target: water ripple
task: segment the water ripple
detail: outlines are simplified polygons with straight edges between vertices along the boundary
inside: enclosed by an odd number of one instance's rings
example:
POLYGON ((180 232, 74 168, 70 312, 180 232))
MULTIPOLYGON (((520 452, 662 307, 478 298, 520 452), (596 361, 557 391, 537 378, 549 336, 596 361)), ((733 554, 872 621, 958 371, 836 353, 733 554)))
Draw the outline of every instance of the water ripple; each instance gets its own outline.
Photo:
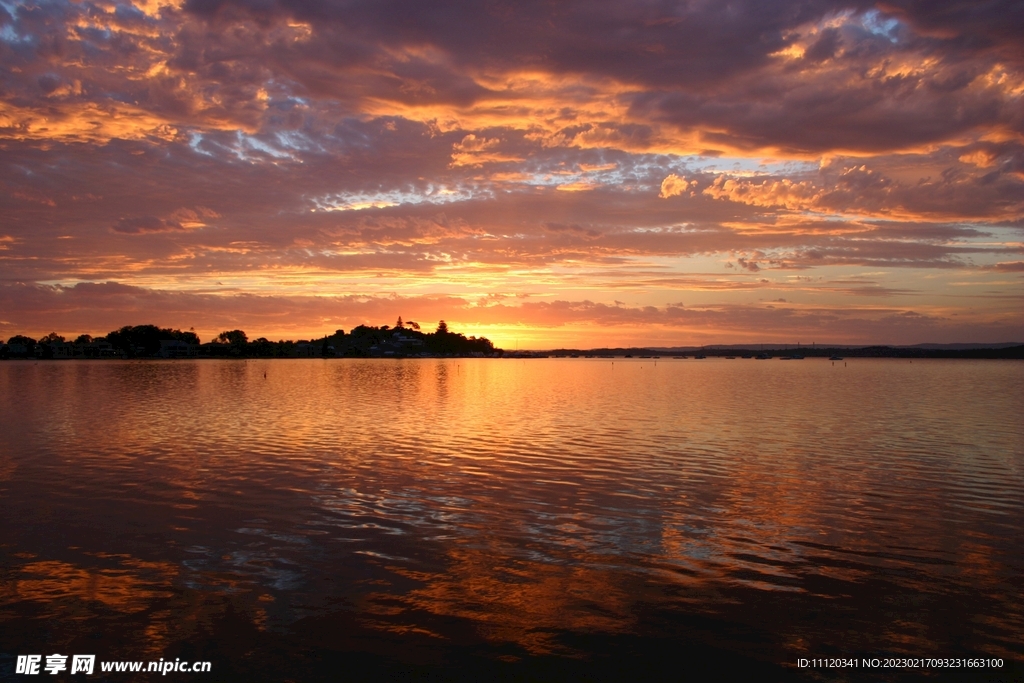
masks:
POLYGON ((9 524, 2 538, 11 569, 2 587, 7 605, 32 600, 56 609, 79 596, 88 606, 88 577, 102 577, 107 602, 116 603, 110 576, 132 575, 141 584, 253 597, 248 607, 260 628, 284 627, 343 601, 380 629, 434 632, 424 618, 466 619, 488 640, 516 643, 530 653, 562 652, 553 633, 635 631, 640 604, 685 605, 719 615, 731 605, 785 600, 777 630, 792 642, 834 646, 844 633, 807 627, 825 603, 882 615, 874 625, 857 621, 894 652, 966 642, 994 654, 1022 652, 1011 633, 1024 623, 1019 581, 1024 567, 1019 532, 1024 522, 1024 365, 1017 363, 857 361, 842 369, 819 361, 783 364, 725 362, 672 363, 541 361, 317 361, 238 361, 0 364, 0 483, 9 524), (935 621, 959 604, 974 605, 956 638, 935 621))

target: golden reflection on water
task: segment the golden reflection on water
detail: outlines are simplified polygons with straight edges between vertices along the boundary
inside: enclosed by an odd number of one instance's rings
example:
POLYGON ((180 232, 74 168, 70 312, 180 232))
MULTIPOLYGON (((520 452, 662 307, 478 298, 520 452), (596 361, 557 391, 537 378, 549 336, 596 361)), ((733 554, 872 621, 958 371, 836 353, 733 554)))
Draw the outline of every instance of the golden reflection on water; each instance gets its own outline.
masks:
MULTIPOLYGON (((554 565, 517 559, 514 552, 503 553, 496 547, 475 549, 459 548, 446 553, 447 571, 435 574, 426 574, 395 567, 395 572, 424 583, 424 587, 411 591, 403 600, 409 607, 443 615, 461 617, 476 623, 481 635, 491 640, 514 642, 531 654, 568 653, 555 640, 555 634, 561 631, 599 632, 613 633, 627 631, 633 623, 631 608, 639 596, 628 594, 622 586, 616 584, 614 573, 580 565, 554 565)), ((371 601, 382 596, 367 596, 371 601)))
POLYGON ((176 566, 165 563, 155 563, 126 558, 118 568, 89 571, 68 563, 53 560, 33 562, 20 567, 20 578, 16 579, 9 594, 16 599, 54 602, 71 600, 94 601, 119 612, 132 613, 145 609, 153 599, 170 596, 168 588, 178 573, 176 566), (143 572, 151 578, 141 578, 143 572))
POLYGON ((19 414, 18 428, 5 433, 0 452, 0 480, 11 517, 67 539, 64 545, 9 529, 2 540, 15 568, 0 581, 4 605, 35 602, 84 616, 101 607, 139 620, 147 641, 163 644, 201 637, 227 608, 196 596, 231 596, 247 623, 260 632, 281 632, 302 618, 344 608, 372 630, 447 640, 453 637, 421 614, 460 620, 489 642, 516 644, 526 655, 582 655, 565 644, 564 633, 628 634, 642 628, 641 609, 650 604, 718 614, 734 605, 787 605, 795 613, 775 623, 772 638, 804 654, 852 636, 807 625, 800 613, 853 599, 871 609, 845 608, 862 633, 852 640, 864 648, 919 653, 967 640, 993 654, 1015 655, 1014 634, 1024 631, 1024 609, 1011 585, 1023 566, 1017 536, 1023 518, 1022 364, 858 361, 843 369, 815 360, 787 364, 740 361, 510 360, 316 361, 80 362, 0 365, 3 415, 19 414), (959 595, 981 600, 964 627, 935 624, 937 609, 959 595))

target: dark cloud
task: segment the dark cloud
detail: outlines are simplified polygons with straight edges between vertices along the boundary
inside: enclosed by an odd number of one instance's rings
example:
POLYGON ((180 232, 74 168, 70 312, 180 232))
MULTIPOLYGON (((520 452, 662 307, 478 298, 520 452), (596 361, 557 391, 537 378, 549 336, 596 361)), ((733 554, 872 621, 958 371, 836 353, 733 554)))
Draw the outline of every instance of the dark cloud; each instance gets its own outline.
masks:
MULTIPOLYGON (((866 2, 700 3, 687 6, 604 2, 531 3, 482 3, 326 2, 189 2, 186 10, 219 26, 249 17, 258 25, 304 20, 315 28, 309 41, 287 48, 290 77, 315 92, 332 80, 337 93, 356 64, 390 74, 371 85, 377 95, 401 102, 468 104, 489 99, 496 93, 464 78, 465 69, 501 72, 534 70, 616 81, 634 86, 633 113, 685 128, 704 128, 706 140, 742 147, 778 146, 800 150, 854 149, 873 150, 897 149, 943 140, 989 125, 1021 126, 1020 110, 1001 86, 982 84, 981 75, 1021 53, 1012 32, 1021 12, 1013 3, 990 3, 969 9, 958 3, 900 3, 877 6, 866 2), (778 55, 801 44, 803 68, 792 69, 778 55), (362 46, 357 54, 338 54, 332 46, 362 46)), ((631 128, 604 121, 594 131, 607 127, 609 145, 616 137, 650 139, 652 127, 640 123, 631 128)))
MULTIPOLYGON (((240 127, 251 132, 266 127, 276 100, 293 96, 332 100, 350 114, 374 99, 405 105, 445 104, 460 107, 523 95, 505 92, 502 76, 527 71, 601 81, 612 79, 629 87, 636 116, 704 131, 706 139, 736 146, 783 146, 798 149, 893 149, 945 139, 986 125, 1020 125, 1019 109, 1002 86, 982 83, 982 76, 1001 63, 1017 79, 1021 52, 1014 29, 1022 12, 1012 1, 967 7, 960 3, 892 3, 875 7, 868 2, 698 3, 682 5, 660 3, 564 2, 555 7, 543 2, 294 2, 191 0, 180 13, 167 8, 154 17, 122 5, 112 14, 84 5, 56 3, 18 8, 12 27, 32 40, 0 42, 3 60, 18 70, 4 70, 4 90, 39 104, 65 85, 64 101, 102 101, 114 110, 129 105, 173 124, 240 127), (802 48, 802 67, 790 65, 779 54, 802 48), (491 75, 497 80, 485 86, 480 77, 491 75)), ((647 121, 578 121, 615 144, 650 144, 655 131, 647 121)))
POLYGON ((167 220, 151 216, 124 218, 120 220, 111 227, 116 232, 128 234, 137 234, 183 230, 185 229, 179 222, 171 220, 167 220))
POLYGON ((815 62, 820 62, 834 57, 840 45, 840 30, 833 28, 824 30, 811 46, 809 46, 803 55, 805 59, 815 62))
POLYGON ((595 238, 601 235, 600 231, 575 224, 568 225, 557 223, 549 223, 544 223, 544 228, 550 232, 559 233, 563 233, 567 232, 588 238, 595 238))
POLYGON ((957 0, 934 2, 927 0, 889 0, 883 5, 886 11, 910 24, 913 28, 924 35, 953 46, 958 54, 973 54, 991 52, 1003 59, 1013 60, 1020 64, 1024 59, 1024 49, 1019 38, 1024 32, 1024 7, 1015 0, 991 0, 984 2, 964 2, 957 0))

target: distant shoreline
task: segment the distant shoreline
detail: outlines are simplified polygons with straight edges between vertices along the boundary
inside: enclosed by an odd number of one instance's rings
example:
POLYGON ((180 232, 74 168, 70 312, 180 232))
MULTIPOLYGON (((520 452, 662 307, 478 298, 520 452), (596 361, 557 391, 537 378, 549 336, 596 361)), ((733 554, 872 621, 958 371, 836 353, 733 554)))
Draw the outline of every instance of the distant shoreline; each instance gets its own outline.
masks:
POLYGON ((879 347, 779 351, 729 350, 709 349, 696 353, 654 351, 647 349, 632 349, 610 352, 604 350, 508 351, 487 356, 461 355, 326 356, 207 356, 173 357, 152 356, 120 357, 116 356, 56 358, 36 357, 0 357, 0 361, 25 361, 40 362, 119 360, 145 361, 210 360, 250 361, 293 360, 453 360, 480 358, 507 359, 651 360, 699 359, 706 358, 745 360, 789 360, 822 359, 826 360, 881 359, 933 360, 950 359, 973 360, 1024 360, 1024 345, 991 349, 926 349, 879 347))
POLYGON ((834 346, 796 347, 765 346, 712 348, 693 347, 667 350, 663 348, 628 348, 579 350, 561 349, 545 352, 553 356, 571 355, 611 356, 638 355, 659 356, 663 358, 690 357, 697 355, 716 357, 756 358, 762 355, 772 358, 808 358, 829 357, 855 358, 958 359, 1024 359, 1024 344, 1013 345, 996 344, 989 346, 981 346, 970 348, 937 348, 921 346, 904 347, 875 345, 859 347, 834 346))
POLYGON ((0 360, 46 360, 226 358, 240 359, 303 358, 539 358, 706 358, 710 357, 799 360, 818 357, 834 360, 850 358, 951 359, 1024 359, 1024 342, 982 343, 923 343, 912 345, 779 344, 775 343, 637 347, 560 348, 545 350, 514 350, 497 348, 486 337, 466 336, 450 329, 444 320, 439 321, 435 332, 424 332, 419 324, 399 317, 394 327, 360 325, 347 332, 341 329, 319 338, 295 341, 286 340, 272 341, 262 337, 251 340, 245 332, 237 329, 223 332, 214 340, 203 344, 194 330, 184 331, 148 324, 122 327, 96 339, 85 333, 71 342, 53 332, 38 340, 20 334, 0 343, 0 360))

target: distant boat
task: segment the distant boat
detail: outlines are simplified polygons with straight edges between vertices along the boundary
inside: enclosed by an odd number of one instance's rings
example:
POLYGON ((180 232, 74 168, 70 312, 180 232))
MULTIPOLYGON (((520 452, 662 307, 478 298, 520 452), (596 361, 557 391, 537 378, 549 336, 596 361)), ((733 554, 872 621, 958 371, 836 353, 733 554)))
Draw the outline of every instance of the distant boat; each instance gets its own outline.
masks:
POLYGON ((843 357, 842 357, 834 355, 830 357, 829 360, 834 361, 839 360, 843 360, 843 357))
POLYGON ((634 357, 630 354, 627 354, 623 357, 628 358, 632 358, 634 357))
POLYGON ((758 355, 757 354, 756 359, 761 360, 766 360, 771 358, 772 357, 764 353, 762 353, 758 355))
POLYGON ((697 354, 693 357, 696 359, 706 359, 706 355, 702 354, 697 354))

